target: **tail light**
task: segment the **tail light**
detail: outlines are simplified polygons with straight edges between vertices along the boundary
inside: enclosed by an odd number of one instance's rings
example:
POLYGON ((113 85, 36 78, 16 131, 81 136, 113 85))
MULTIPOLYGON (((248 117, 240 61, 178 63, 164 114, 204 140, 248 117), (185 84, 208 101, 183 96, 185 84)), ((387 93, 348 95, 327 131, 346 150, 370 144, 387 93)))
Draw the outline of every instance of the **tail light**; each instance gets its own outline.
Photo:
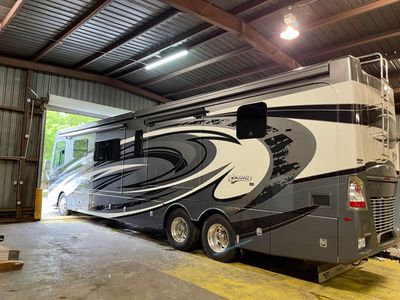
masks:
POLYGON ((365 194, 364 183, 361 179, 356 176, 350 176, 349 178, 348 195, 348 203, 350 208, 359 209, 363 209, 367 207, 366 203, 365 194))

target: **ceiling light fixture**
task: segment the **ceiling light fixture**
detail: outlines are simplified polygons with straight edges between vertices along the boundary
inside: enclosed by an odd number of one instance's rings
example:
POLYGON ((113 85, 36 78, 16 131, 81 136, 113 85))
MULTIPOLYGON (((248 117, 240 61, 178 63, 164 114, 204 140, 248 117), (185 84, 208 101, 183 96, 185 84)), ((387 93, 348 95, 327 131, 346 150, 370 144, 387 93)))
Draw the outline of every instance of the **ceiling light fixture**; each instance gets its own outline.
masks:
POLYGON ((180 51, 165 57, 155 61, 154 62, 147 65, 145 67, 146 70, 150 70, 157 67, 172 61, 181 57, 186 56, 189 52, 189 51, 185 49, 180 51))
POLYGON ((298 22, 296 21, 296 17, 291 13, 284 15, 284 21, 287 26, 286 30, 281 33, 280 36, 281 38, 286 40, 290 40, 294 39, 298 37, 300 33, 299 32, 296 28, 298 27, 298 22))

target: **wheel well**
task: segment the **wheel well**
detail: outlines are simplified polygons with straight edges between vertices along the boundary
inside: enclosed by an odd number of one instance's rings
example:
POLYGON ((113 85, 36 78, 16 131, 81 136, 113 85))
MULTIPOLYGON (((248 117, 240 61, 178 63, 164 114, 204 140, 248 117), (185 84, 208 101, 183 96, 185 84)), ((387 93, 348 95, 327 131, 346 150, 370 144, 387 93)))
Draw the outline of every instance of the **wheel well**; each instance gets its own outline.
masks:
POLYGON ((178 204, 174 204, 169 207, 168 208, 164 215, 163 224, 163 228, 166 228, 168 218, 171 213, 176 209, 180 208, 183 209, 190 217, 190 215, 187 210, 184 206, 178 204))
MULTIPOLYGON (((225 213, 217 209, 208 209, 199 216, 201 217, 197 220, 192 220, 193 223, 197 225, 200 229, 207 218, 212 215, 217 214, 221 215, 225 217, 229 220, 229 219, 225 213)), ((178 204, 174 204, 168 208, 164 216, 163 224, 163 228, 166 228, 168 217, 174 210, 180 208, 184 210, 190 217, 190 215, 187 209, 183 206, 178 204)))
POLYGON ((202 227, 206 219, 212 215, 219 214, 217 215, 221 215, 227 218, 228 221, 230 221, 230 220, 225 213, 217 209, 209 209, 202 213, 200 217, 196 223, 197 223, 199 227, 200 225, 200 229, 202 227))
POLYGON ((60 192, 57 199, 57 207, 58 207, 60 199, 62 195, 66 195, 65 194, 64 192, 60 192))

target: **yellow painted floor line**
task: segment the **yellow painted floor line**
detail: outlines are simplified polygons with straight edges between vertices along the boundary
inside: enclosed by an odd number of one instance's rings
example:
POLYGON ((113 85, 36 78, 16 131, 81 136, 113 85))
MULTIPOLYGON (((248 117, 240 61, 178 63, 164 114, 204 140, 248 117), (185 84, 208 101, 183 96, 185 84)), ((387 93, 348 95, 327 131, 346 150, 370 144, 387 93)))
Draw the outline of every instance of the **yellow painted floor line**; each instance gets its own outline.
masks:
POLYGON ((382 262, 371 260, 360 266, 321 284, 288 276, 280 273, 238 262, 229 264, 225 264, 207 259, 204 255, 192 254, 172 268, 162 270, 167 274, 207 290, 227 299, 358 299, 400 299, 400 263, 386 260, 382 262))

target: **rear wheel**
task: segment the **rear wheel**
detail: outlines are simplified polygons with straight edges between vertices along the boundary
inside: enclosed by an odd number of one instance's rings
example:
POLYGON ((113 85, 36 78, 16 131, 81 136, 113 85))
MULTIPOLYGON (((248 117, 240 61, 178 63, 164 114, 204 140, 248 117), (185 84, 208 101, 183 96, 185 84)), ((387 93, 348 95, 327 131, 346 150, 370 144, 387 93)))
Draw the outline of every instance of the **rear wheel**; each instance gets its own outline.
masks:
POLYGON ((209 217, 205 222, 202 231, 202 241, 203 247, 208 257, 218 261, 225 262, 229 262, 235 260, 238 254, 238 250, 235 246, 235 233, 230 223, 224 216, 215 214, 209 217))
POLYGON ((176 209, 168 216, 167 223, 167 234, 168 240, 171 246, 178 250, 185 251, 191 250, 197 246, 200 236, 200 231, 190 219, 190 218, 184 209, 176 209))
POLYGON ((67 209, 67 202, 66 198, 64 194, 61 194, 58 201, 58 211, 60 216, 65 216, 70 215, 71 211, 67 209))

